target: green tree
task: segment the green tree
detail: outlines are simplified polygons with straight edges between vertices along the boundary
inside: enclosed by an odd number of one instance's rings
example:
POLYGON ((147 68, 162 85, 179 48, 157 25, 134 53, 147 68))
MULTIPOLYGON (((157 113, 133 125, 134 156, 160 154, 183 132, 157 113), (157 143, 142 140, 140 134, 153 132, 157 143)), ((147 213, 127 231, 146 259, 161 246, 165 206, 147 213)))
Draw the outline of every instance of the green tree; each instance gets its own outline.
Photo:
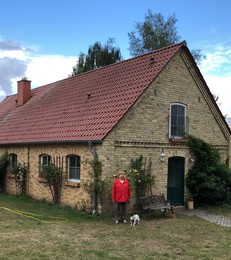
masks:
POLYGON ((60 204, 61 198, 62 180, 62 173, 63 175, 62 169, 54 164, 49 164, 51 165, 40 165, 40 168, 41 176, 45 179, 44 186, 49 187, 52 197, 54 204, 56 205, 60 204))
MULTIPOLYGON (((153 13, 149 8, 148 11, 144 18, 144 22, 139 22, 135 23, 135 30, 129 33, 128 34, 130 47, 129 48, 131 56, 136 56, 155 50, 174 44, 180 41, 181 37, 178 34, 176 25, 177 21, 175 14, 169 16, 166 21, 161 13, 153 13)), ((191 52, 195 60, 199 63, 204 56, 201 54, 201 50, 195 49, 190 51, 191 52)))
POLYGON ((190 170, 189 168, 188 174, 186 178, 186 184, 189 190, 195 199, 199 202, 203 204, 207 204, 211 205, 220 204, 224 202, 228 202, 231 198, 231 172, 230 168, 226 165, 221 163, 220 158, 219 152, 211 145, 200 139, 189 135, 189 146, 196 159, 194 164, 190 170))
POLYGON ((81 74, 81 73, 85 72, 111 64, 115 63, 121 60, 121 53, 119 48, 115 46, 115 40, 112 38, 110 38, 104 46, 99 42, 98 41, 89 47, 87 55, 81 52, 78 58, 77 64, 76 65, 73 69, 73 75, 81 74))

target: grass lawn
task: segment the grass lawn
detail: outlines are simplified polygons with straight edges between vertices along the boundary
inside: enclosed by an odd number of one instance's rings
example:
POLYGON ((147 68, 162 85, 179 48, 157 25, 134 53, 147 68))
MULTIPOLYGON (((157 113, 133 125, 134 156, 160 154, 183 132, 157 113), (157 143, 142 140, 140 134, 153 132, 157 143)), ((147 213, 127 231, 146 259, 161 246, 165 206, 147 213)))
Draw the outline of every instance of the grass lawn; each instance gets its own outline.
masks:
MULTIPOLYGON (((14 196, 4 194, 0 194, 0 259, 77 259, 91 260, 92 259, 160 259, 182 259, 186 260, 195 259, 219 259, 226 260, 231 259, 231 229, 219 226, 195 217, 189 217, 177 214, 175 219, 171 218, 171 214, 163 217, 159 211, 150 216, 141 217, 141 223, 139 226, 131 227, 127 224, 114 224, 112 219, 77 211, 69 207, 52 206, 45 202, 34 201, 29 198, 18 198, 14 196)), ((226 214, 230 214, 231 206, 226 206, 224 210, 226 214)))

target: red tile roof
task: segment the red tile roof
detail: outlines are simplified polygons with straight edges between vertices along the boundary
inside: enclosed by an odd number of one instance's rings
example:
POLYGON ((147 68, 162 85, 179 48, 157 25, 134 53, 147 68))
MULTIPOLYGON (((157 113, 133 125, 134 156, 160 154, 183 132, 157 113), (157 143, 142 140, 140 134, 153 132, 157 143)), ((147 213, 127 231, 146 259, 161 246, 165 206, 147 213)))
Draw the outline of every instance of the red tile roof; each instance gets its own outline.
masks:
POLYGON ((17 95, 8 96, 0 105, 0 144, 32 143, 45 142, 103 140, 129 109, 138 99, 173 56, 177 52, 184 46, 184 42, 164 48, 124 61, 72 77, 31 90, 31 97, 23 106, 17 107, 15 102, 17 95))

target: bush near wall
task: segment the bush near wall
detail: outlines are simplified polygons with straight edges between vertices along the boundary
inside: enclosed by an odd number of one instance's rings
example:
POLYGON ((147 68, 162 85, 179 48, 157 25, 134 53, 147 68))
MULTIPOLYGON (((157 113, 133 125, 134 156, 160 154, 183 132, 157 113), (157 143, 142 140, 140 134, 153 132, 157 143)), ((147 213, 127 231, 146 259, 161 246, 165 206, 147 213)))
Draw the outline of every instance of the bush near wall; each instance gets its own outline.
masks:
POLYGON ((186 184, 189 190, 196 201, 201 204, 215 205, 225 203, 231 201, 231 171, 229 167, 225 164, 221 163, 219 152, 211 145, 200 139, 193 136, 189 136, 189 146, 191 151, 195 157, 195 163, 192 167, 188 172, 186 179, 186 184))

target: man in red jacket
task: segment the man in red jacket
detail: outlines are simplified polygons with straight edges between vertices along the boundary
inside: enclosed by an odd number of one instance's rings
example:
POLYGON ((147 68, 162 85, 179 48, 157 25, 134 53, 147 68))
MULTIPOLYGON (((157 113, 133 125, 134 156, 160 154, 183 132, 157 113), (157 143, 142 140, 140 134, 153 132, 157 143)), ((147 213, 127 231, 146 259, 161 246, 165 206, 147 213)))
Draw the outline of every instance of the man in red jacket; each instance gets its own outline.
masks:
POLYGON ((117 179, 115 179, 115 180, 112 187, 112 201, 115 202, 115 223, 118 224, 119 222, 120 211, 122 210, 122 216, 121 214, 122 222, 126 224, 127 224, 126 217, 126 213, 127 201, 128 203, 131 198, 131 194, 130 187, 128 180, 125 178, 125 174, 124 172, 120 172, 117 179))

